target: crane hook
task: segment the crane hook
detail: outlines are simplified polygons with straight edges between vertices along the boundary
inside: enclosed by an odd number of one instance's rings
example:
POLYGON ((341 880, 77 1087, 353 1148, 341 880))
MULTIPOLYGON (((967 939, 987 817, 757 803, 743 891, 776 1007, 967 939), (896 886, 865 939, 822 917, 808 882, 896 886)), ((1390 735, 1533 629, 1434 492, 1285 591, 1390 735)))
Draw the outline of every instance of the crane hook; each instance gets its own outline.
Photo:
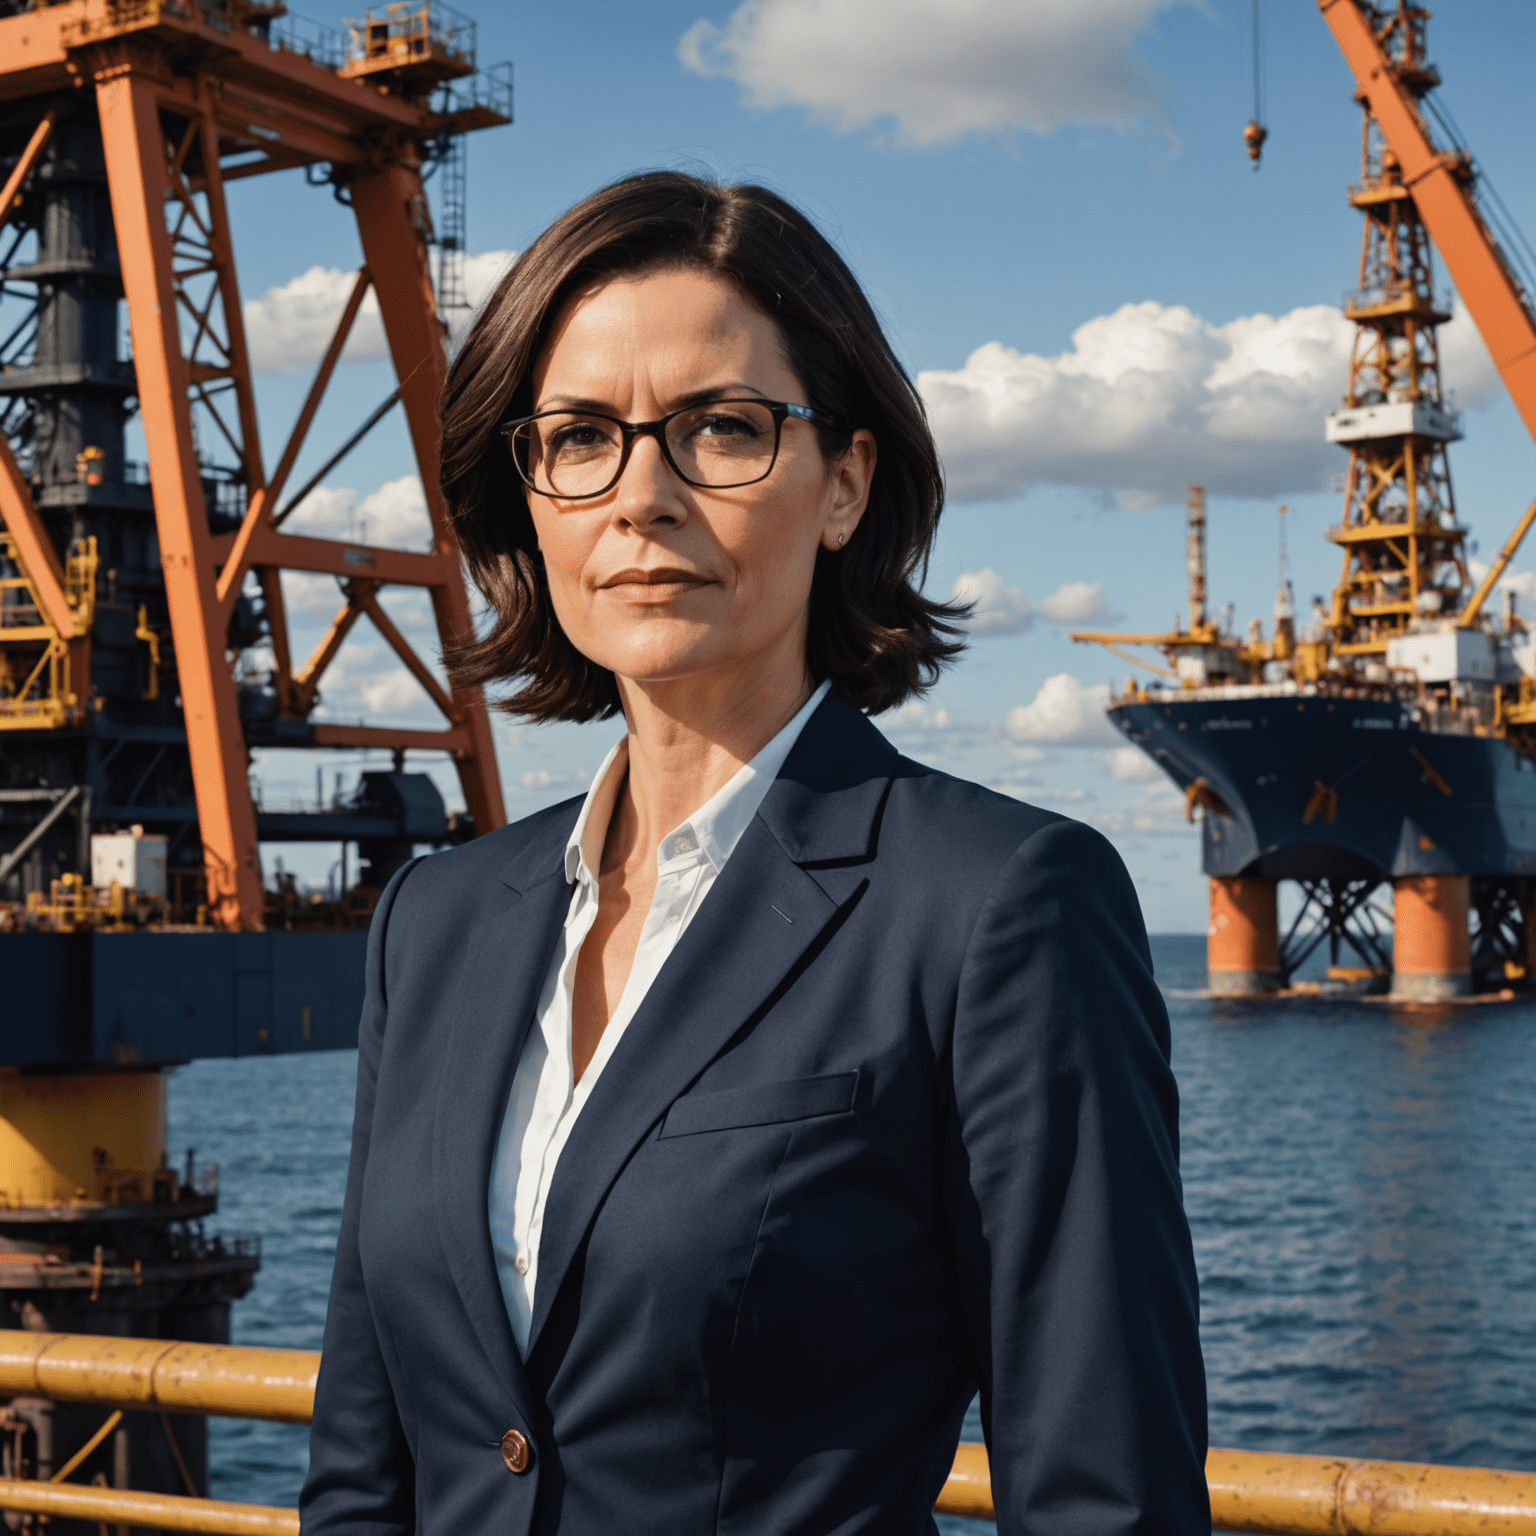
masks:
POLYGON ((1256 172, 1259 168, 1263 146, 1268 136, 1267 129, 1255 119, 1249 121, 1243 131, 1243 136, 1247 147, 1247 151, 1256 172))

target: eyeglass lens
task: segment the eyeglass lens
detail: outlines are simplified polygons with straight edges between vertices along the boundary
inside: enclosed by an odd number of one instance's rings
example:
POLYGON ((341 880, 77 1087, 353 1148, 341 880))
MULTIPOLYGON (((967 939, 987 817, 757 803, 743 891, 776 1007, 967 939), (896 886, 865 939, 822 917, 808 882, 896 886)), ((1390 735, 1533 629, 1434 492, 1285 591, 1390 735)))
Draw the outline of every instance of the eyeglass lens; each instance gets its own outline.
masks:
MULTIPOLYGON (((670 418, 665 429, 666 444, 675 467, 686 480, 703 488, 724 488, 751 483, 767 476, 775 459, 777 437, 774 413, 766 406, 750 401, 704 403, 670 418)), ((617 480, 623 456, 625 434, 617 423, 595 415, 574 412, 545 414, 522 424, 512 434, 512 448, 522 473, 536 491, 558 497, 579 497, 600 494, 617 480)))

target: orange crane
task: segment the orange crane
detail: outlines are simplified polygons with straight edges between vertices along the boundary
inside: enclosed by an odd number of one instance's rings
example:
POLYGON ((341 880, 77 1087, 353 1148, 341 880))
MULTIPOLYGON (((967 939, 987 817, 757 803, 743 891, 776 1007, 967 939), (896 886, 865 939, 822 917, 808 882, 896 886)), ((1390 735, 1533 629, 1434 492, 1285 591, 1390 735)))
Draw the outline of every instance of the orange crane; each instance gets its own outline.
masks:
MULTIPOLYGON (((426 590, 443 645, 470 635, 472 619, 455 540, 438 488, 437 396, 446 368, 446 328, 434 297, 423 168, 439 145, 452 160, 464 132, 510 122, 510 74, 475 71, 473 22, 435 0, 380 5, 342 35, 299 25, 282 4, 207 0, 137 0, 132 4, 0 0, 0 140, 20 145, 0 191, 0 237, 38 230, 39 258, 21 270, 38 286, 40 313, 64 290, 81 315, 126 299, 133 357, 0 359, 0 397, 30 405, 32 427, 12 444, 0 430, 0 568, 10 606, 0 624, 0 722, 9 755, 54 753, 53 741, 100 738, 104 729, 183 734, 181 721, 128 718, 140 702, 179 700, 195 815, 210 920, 223 930, 261 930, 265 905, 247 750, 260 745, 252 703, 270 711, 273 743, 318 749, 390 747, 427 752, 449 753, 476 831, 499 827, 504 814, 487 709, 479 694, 447 691, 377 601, 386 584, 426 590), (225 188, 239 178, 302 167, 354 211, 364 262, 298 419, 274 463, 262 451, 225 188), (353 323, 370 288, 376 296, 398 385, 386 405, 402 406, 431 518, 432 548, 415 552, 299 535, 282 526, 299 498, 282 499, 353 323), (368 620, 444 716, 439 729, 400 731, 314 718, 321 676, 358 620, 368 620), (291 654, 281 572, 332 574, 345 598, 329 633, 308 661, 291 654), (153 523, 153 555, 109 556, 93 525, 71 540, 67 508, 101 520, 102 541, 134 518, 153 523), (260 638, 272 660, 260 700, 235 676, 230 662, 260 638), (125 471, 120 436, 134 398, 149 460, 139 480, 125 471), (61 458, 58 429, 93 420, 89 435, 61 458), (130 571, 153 570, 143 593, 121 598, 130 571), (59 229, 97 230, 66 250, 54 250, 59 229), (46 210, 64 199, 73 223, 46 210)), ((95 818, 76 779, 81 851, 69 879, 82 883, 95 818)), ((448 288, 456 285, 462 230, 436 233, 448 288)), ((60 799, 28 836, 61 839, 60 799)), ((149 820, 110 794, 119 822, 149 820)), ((64 332, 50 320, 32 331, 50 345, 64 332)), ((25 849, 0 858, 2 881, 25 849)))

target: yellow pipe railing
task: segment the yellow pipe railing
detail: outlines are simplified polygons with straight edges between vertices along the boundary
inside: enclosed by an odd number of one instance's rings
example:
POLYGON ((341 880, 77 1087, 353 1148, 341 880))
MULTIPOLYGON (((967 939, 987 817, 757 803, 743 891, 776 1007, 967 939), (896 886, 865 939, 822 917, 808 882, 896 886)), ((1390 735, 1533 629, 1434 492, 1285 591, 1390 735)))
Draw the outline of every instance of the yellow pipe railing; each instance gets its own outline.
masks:
MULTIPOLYGON (((1265 1533, 1274 1536, 1536 1536, 1536 1474, 1408 1463, 1212 1449, 1206 1464, 1214 1527, 1219 1531, 1265 1533)), ((305 1422, 311 1417, 319 1353, 0 1330, 0 1396, 25 1395, 114 1407, 305 1422)), ((296 1510, 72 1484, 0 1479, 0 1509, 132 1527, 246 1536, 298 1536, 296 1510)), ((992 1518, 993 1508, 988 1457, 983 1445, 962 1443, 935 1509, 949 1515, 992 1518)))
POLYGON ((310 1420, 320 1357, 319 1352, 179 1343, 173 1341, 30 1332, 0 1329, 0 1397, 16 1395, 135 1408, 305 1423, 310 1420))

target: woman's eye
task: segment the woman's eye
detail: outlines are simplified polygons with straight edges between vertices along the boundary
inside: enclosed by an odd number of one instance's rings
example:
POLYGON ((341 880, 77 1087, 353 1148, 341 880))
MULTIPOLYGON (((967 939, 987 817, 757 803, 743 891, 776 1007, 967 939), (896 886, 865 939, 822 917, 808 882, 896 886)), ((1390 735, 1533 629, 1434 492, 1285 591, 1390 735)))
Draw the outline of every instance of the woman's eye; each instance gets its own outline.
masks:
POLYGON ((604 446, 608 437, 596 423, 574 423, 559 428, 549 436, 549 449, 555 453, 580 453, 604 446))
POLYGON ((695 434, 710 437, 752 438, 758 435, 761 429, 756 423, 740 415, 721 412, 702 417, 695 423, 693 430, 695 434))

